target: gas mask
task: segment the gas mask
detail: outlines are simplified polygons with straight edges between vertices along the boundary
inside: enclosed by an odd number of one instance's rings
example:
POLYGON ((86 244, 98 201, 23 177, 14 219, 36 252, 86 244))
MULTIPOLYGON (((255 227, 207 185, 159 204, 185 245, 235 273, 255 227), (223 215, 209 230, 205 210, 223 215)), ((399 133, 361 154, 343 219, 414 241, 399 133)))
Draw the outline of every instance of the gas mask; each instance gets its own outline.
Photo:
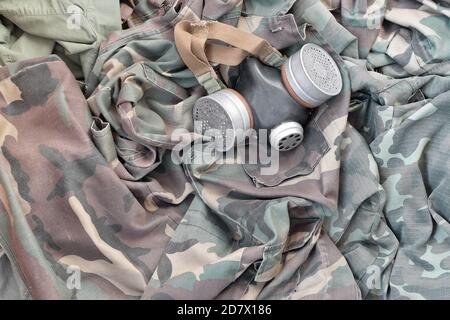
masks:
MULTIPOLYGON (((304 132, 303 127, 308 121, 310 111, 340 93, 342 89, 342 78, 339 70, 333 58, 322 48, 314 44, 305 44, 297 53, 281 63, 281 67, 275 63, 269 64, 260 62, 262 56, 266 58, 266 62, 271 60, 259 52, 238 52, 233 48, 215 45, 213 49, 209 48, 205 45, 205 58, 211 61, 227 63, 223 60, 233 60, 225 54, 234 54, 236 58, 233 63, 239 62, 239 76, 234 89, 224 88, 211 90, 210 94, 196 101, 193 112, 196 133, 208 136, 208 132, 215 132, 214 137, 220 136, 217 149, 221 151, 226 151, 235 145, 245 142, 245 132, 251 129, 258 130, 265 129, 265 132, 270 132, 269 140, 272 147, 282 152, 292 150, 301 144, 304 132), (219 53, 218 49, 228 51, 227 53, 219 53), (252 54, 257 57, 245 57, 252 54)), ((235 32, 244 32, 235 28, 235 32)))

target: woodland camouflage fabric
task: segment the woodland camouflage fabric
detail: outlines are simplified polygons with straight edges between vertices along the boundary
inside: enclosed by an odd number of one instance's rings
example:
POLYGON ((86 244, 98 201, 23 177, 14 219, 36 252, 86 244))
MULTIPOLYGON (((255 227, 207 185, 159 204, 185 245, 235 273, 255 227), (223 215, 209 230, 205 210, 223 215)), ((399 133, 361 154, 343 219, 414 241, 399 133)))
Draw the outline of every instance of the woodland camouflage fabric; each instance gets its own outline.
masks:
MULTIPOLYGON (((0 298, 32 299, 450 299, 450 39, 450 1, 378 0, 296 0, 277 1, 261 0, 109 1, 121 8, 122 30, 111 31, 95 50, 97 54, 80 86, 62 58, 56 55, 5 64, 0 73, 0 298), (288 56, 310 41, 328 49, 338 64, 345 84, 342 93, 316 110, 305 130, 305 140, 299 148, 280 156, 280 168, 275 174, 262 175, 262 165, 239 164, 236 154, 222 164, 215 160, 178 163, 171 154, 178 142, 171 133, 182 130, 189 141, 201 139, 193 133, 192 106, 205 92, 178 54, 174 41, 174 26, 180 21, 217 20, 259 35, 288 56)), ((232 83, 236 68, 219 68, 226 83, 232 83)))

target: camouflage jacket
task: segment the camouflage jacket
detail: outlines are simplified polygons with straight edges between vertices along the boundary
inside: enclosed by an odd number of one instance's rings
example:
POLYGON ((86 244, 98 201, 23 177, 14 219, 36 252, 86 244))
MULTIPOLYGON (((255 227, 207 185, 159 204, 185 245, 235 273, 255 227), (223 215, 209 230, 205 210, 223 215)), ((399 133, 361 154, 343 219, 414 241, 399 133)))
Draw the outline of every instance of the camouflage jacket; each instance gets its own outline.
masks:
MULTIPOLYGON (((392 0, 345 1, 335 0, 244 0, 128 1, 122 1, 122 20, 130 28, 110 33, 101 45, 82 92, 64 62, 56 56, 17 62, 0 69, 0 297, 46 299, 415 299, 450 298, 450 269, 448 248, 450 244, 448 162, 450 66, 448 59, 450 41, 447 2, 392 0), (261 174, 264 164, 240 164, 237 154, 220 163, 214 159, 205 160, 201 151, 188 161, 172 157, 176 143, 171 136, 179 129, 196 142, 199 137, 193 134, 192 106, 205 92, 175 50, 173 27, 180 21, 218 20, 263 37, 289 57, 308 41, 319 44, 331 53, 343 74, 344 88, 341 94, 319 108, 305 129, 305 140, 299 148, 281 156, 277 173, 261 174)), ((235 69, 221 69, 225 81, 229 83, 235 69)))

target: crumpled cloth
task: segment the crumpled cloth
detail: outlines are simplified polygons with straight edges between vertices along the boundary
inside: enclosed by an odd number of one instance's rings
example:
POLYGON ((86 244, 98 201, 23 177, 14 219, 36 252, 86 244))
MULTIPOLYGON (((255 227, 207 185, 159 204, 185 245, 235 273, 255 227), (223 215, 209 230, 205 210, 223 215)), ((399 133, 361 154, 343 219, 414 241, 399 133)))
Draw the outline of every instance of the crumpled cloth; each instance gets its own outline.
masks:
MULTIPOLYGON (((65 63, 57 55, 19 62, 0 68, 0 297, 56 299, 450 299, 450 186, 449 181, 450 137, 450 16, 447 1, 327 0, 278 1, 258 0, 234 0, 136 1, 121 1, 123 30, 110 33, 99 49, 82 91, 65 63), (323 46, 335 58, 343 77, 343 92, 317 109, 305 129, 305 140, 299 148, 280 156, 280 168, 275 174, 261 175, 262 164, 240 164, 235 154, 221 164, 214 159, 187 162, 173 157, 173 133, 183 129, 186 137, 193 140, 192 107, 197 99, 206 94, 179 56, 174 42, 173 27, 180 21, 217 20, 259 35, 288 56, 310 41, 323 46)), ((232 82, 236 69, 220 68, 226 84, 232 82)), ((192 160, 204 157, 201 151, 192 160)))

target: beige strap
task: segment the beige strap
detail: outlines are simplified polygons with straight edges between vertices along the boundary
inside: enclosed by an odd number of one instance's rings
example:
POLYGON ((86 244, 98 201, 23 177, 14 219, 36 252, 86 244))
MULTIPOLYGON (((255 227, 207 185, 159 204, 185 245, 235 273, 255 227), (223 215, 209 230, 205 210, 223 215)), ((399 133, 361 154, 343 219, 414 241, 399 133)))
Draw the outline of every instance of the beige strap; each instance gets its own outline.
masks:
POLYGON ((198 22, 182 21, 175 26, 175 38, 176 46, 183 61, 194 74, 202 85, 207 85, 208 94, 225 87, 218 77, 210 62, 227 65, 239 65, 247 56, 251 55, 259 58, 262 62, 275 67, 280 67, 284 61, 284 57, 279 51, 274 48, 264 39, 252 34, 229 25, 213 21, 202 21, 198 22), (232 46, 231 47, 215 43, 207 43, 208 40, 216 40, 232 46))
POLYGON ((226 47, 222 45, 213 44, 208 42, 206 45, 206 55, 209 61, 214 63, 218 63, 230 66, 236 66, 240 64, 248 55, 245 51, 236 48, 230 47, 226 47))
POLYGON ((123 23, 129 20, 129 19, 132 15, 134 11, 135 5, 133 0, 127 0, 129 1, 121 2, 120 5, 120 10, 122 23, 123 23))

